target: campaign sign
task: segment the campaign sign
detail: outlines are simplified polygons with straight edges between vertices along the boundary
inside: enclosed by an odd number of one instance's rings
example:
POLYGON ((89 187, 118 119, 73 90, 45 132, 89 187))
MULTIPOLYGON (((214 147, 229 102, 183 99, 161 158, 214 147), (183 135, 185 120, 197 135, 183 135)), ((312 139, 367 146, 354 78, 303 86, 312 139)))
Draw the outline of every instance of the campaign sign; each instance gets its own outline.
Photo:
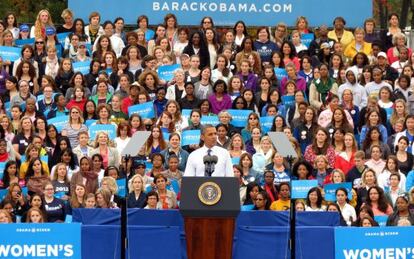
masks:
POLYGON ((116 137, 116 129, 115 125, 109 124, 96 124, 89 127, 89 133, 90 139, 94 140, 96 137, 97 133, 102 131, 107 133, 109 137, 109 139, 114 140, 116 137))
POLYGON ((138 114, 140 115, 142 119, 150 119, 155 118, 155 111, 154 106, 152 102, 145 102, 147 103, 139 104, 128 107, 128 113, 130 117, 133 114, 138 114))
POLYGON ((385 227, 388 219, 388 216, 386 215, 384 216, 374 216, 374 220, 378 223, 380 227, 385 227))
POLYGON ((98 120, 90 119, 88 120, 86 120, 84 124, 89 128, 92 124, 96 122, 98 120))
POLYGON ((232 164, 234 165, 238 165, 240 160, 240 157, 233 157, 232 160, 232 164))
POLYGON ((276 76, 279 81, 283 79, 282 78, 287 76, 287 73, 285 69, 283 68, 274 68, 274 71, 276 76))
POLYGON ((68 122, 69 121, 69 117, 67 116, 60 116, 47 120, 48 125, 53 124, 57 129, 59 133, 61 132, 64 127, 68 122))
POLYGON ((183 119, 184 120, 189 120, 190 116, 192 110, 190 109, 184 109, 181 111, 181 115, 183 119))
POLYGON ((175 65, 165 65, 158 67, 158 74, 160 79, 166 81, 171 81, 174 77, 174 72, 178 69, 182 67, 178 64, 173 64, 175 65))
POLYGON ((241 110, 229 109, 228 111, 232 117, 231 123, 233 126, 242 128, 246 126, 249 114, 253 112, 250 110, 241 110))
POLYGON ((63 53, 63 46, 60 44, 56 44, 55 46, 56 50, 56 54, 58 58, 61 58, 63 53))
POLYGON ((169 142, 169 138, 170 134, 171 133, 163 131, 162 133, 163 137, 166 142, 169 142))
POLYGON ((21 57, 21 48, 17 47, 14 47, 0 46, 0 55, 3 59, 5 61, 9 61, 13 62, 17 60, 21 57))
POLYGON ((281 97, 282 102, 285 106, 285 107, 294 105, 295 103, 295 97, 292 95, 285 95, 281 97))
POLYGON ((59 42, 60 43, 63 45, 65 44, 65 40, 71 32, 65 32, 63 33, 59 33, 56 35, 59 42))
POLYGON ((274 117, 275 116, 263 116, 265 117, 260 117, 260 123, 262 130, 263 133, 267 133, 271 128, 273 123, 274 117))
POLYGON ((334 202, 336 201, 336 197, 335 193, 337 189, 342 187, 346 189, 348 193, 348 199, 351 200, 352 200, 352 183, 348 182, 344 183, 330 184, 327 184, 324 186, 325 198, 326 201, 330 201, 334 202))
POLYGON ((81 62, 76 62, 72 63, 73 68, 74 72, 80 72, 84 75, 88 74, 90 70, 90 61, 85 61, 81 62))
POLYGON ((202 116, 201 121, 200 119, 200 123, 203 125, 206 125, 211 124, 209 125, 215 126, 219 124, 220 123, 219 120, 218 116, 202 116))
POLYGON ((126 181, 123 177, 123 179, 116 180, 116 181, 118 188, 118 192, 117 194, 121 197, 125 197, 126 195, 126 181))
POLYGON ((68 0, 68 7, 76 13, 76 17, 82 18, 84 21, 88 21, 89 15, 92 11, 96 11, 100 13, 101 17, 101 21, 109 20, 113 21, 118 16, 125 18, 125 24, 136 24, 137 12, 147 15, 152 25, 156 24, 163 23, 163 17, 169 13, 174 13, 181 25, 199 25, 201 18, 207 16, 212 17, 215 25, 220 25, 233 26, 237 21, 241 19, 250 26, 274 26, 276 16, 278 21, 282 21, 292 27, 296 25, 297 16, 306 15, 308 21, 310 26, 318 26, 322 24, 331 24, 336 16, 342 16, 346 21, 346 27, 355 27, 363 25, 364 18, 372 16, 373 5, 373 1, 350 0, 344 1, 336 1, 333 6, 331 0, 287 0, 283 1, 273 0, 260 1, 250 0, 218 1, 201 1, 167 0, 163 1, 155 0, 140 1, 134 0, 123 0, 122 2, 115 0, 68 0))
POLYGON ((74 223, 70 224, 61 224, 47 223, 41 224, 18 223, 14 224, 1 224, 0 229, 0 233, 8 233, 0 235, 0 258, 39 258, 60 259, 64 258, 77 259, 81 259, 81 224, 74 223))
POLYGON ((183 146, 195 144, 199 144, 200 140, 200 130, 186 130, 182 132, 182 144, 183 146))
POLYGON ((301 37, 301 41, 308 49, 310 45, 310 44, 313 40, 314 38, 314 34, 312 33, 305 33, 307 34, 302 34, 301 37))
POLYGON ((31 38, 27 39, 16 39, 15 41, 15 45, 18 47, 23 47, 25 45, 33 45, 35 42, 35 38, 31 38))
POLYGON ((294 199, 303 199, 307 197, 308 192, 311 188, 319 186, 317 180, 292 180, 291 183, 291 198, 294 199))
POLYGON ((4 171, 6 162, 1 162, 0 165, 0 179, 3 179, 4 171))
POLYGON ((0 202, 2 202, 6 196, 8 192, 8 189, 0 189, 0 202))
POLYGON ((414 240, 412 234, 414 230, 414 227, 389 227, 385 228, 371 227, 366 228, 362 227, 354 228, 349 228, 337 227, 335 230, 335 259, 355 259, 364 258, 368 259, 391 258, 398 259, 407 258, 411 258, 414 253, 414 240))

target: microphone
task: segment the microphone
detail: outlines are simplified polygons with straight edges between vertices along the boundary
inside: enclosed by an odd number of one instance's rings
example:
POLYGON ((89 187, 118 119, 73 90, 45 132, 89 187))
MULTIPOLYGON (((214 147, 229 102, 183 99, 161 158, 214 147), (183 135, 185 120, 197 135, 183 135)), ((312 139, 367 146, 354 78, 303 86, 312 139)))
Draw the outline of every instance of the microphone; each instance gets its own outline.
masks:
POLYGON ((205 166, 205 175, 211 176, 211 156, 206 155, 206 156, 203 157, 203 162, 205 166))
POLYGON ((211 155, 210 161, 211 159, 210 166, 210 173, 211 171, 210 175, 210 177, 215 170, 215 164, 217 163, 218 159, 219 158, 215 155, 213 155, 212 157, 211 155))

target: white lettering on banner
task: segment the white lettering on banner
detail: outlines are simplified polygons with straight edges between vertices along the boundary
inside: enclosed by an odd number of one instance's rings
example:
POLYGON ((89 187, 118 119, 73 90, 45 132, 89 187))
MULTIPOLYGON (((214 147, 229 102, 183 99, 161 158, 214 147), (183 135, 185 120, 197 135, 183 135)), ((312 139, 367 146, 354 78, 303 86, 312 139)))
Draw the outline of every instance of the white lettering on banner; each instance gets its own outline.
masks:
POLYGON ((54 245, 39 244, 35 245, 0 245, 0 257, 4 258, 5 257, 9 258, 14 257, 18 258, 31 256, 32 257, 53 257, 51 256, 58 257, 71 257, 74 253, 73 249, 73 245, 68 244, 64 245, 63 244, 59 245, 54 245), (63 251, 63 255, 61 254, 63 251))
POLYGON ((188 11, 213 12, 229 12, 252 13, 262 12, 269 13, 292 13, 293 8, 292 4, 273 4, 267 3, 261 6, 256 4, 244 3, 239 3, 237 4, 233 3, 199 2, 170 2, 160 2, 154 1, 152 4, 152 11, 188 11))
POLYGON ((414 248, 384 248, 382 249, 365 249, 359 250, 361 249, 351 250, 343 250, 344 255, 346 259, 412 259, 414 254, 414 248), (409 256, 411 253, 411 257, 409 256))

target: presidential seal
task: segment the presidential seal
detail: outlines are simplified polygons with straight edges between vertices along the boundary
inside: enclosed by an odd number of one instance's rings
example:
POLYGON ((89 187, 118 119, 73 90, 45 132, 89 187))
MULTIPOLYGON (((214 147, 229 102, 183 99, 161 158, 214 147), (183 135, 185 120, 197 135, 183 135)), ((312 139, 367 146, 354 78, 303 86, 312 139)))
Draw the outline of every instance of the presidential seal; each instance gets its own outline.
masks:
POLYGON ((199 199, 203 204, 208 205, 215 205, 221 199, 221 195, 222 195, 220 187, 216 183, 212 182, 205 182, 199 187, 198 191, 198 195, 199 199))

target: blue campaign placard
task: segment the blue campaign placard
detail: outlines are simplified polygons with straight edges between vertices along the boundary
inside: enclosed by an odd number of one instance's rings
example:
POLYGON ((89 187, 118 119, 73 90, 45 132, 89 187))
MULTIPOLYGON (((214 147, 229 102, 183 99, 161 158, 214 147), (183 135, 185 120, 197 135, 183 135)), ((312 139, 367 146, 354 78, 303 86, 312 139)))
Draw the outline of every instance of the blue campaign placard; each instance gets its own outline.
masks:
POLYGON ((57 44, 55 45, 56 49, 56 54, 58 58, 61 58, 63 53, 63 46, 61 44, 57 44))
POLYGON ((88 131, 89 133, 90 139, 94 140, 96 137, 97 133, 102 131, 107 133, 109 137, 109 139, 114 140, 116 137, 116 129, 115 125, 109 124, 96 124, 90 126, 88 131))
POLYGON ((170 179, 170 185, 166 188, 171 191, 172 191, 176 194, 179 194, 180 190, 180 186, 178 181, 175 179, 170 179))
POLYGON ((65 40, 71 32, 63 32, 65 33, 60 33, 56 34, 58 40, 60 44, 64 45, 65 44, 65 40))
POLYGON ((303 199, 307 197, 308 192, 311 188, 319 186, 317 180, 292 180, 291 183, 291 198, 294 199, 303 199))
POLYGON ((262 130, 263 133, 267 133, 271 128, 273 123, 274 117, 275 116, 263 116, 265 117, 260 117, 260 123, 262 130))
POLYGON ((169 142, 169 139, 170 133, 166 132, 163 131, 162 133, 163 137, 166 142, 169 142))
POLYGON ((64 192, 56 192, 54 195, 55 198, 61 199, 67 194, 64 192))
POLYGON ((69 117, 67 116, 60 116, 47 120, 48 125, 52 124, 57 127, 58 132, 62 132, 61 131, 66 124, 68 123, 69 119, 69 117))
POLYGON ((121 197, 125 197, 126 195, 126 181, 123 177, 123 179, 120 179, 116 180, 116 181, 118 188, 118 192, 117 194, 121 197))
POLYGON ((389 227, 385 228, 377 227, 370 227, 366 228, 362 227, 353 228, 335 227, 335 259, 354 259, 365 258, 369 259, 390 258, 411 258, 414 253, 414 240, 412 234, 414 230, 414 227, 389 227))
POLYGON ((0 202, 2 202, 6 196, 8 192, 8 189, 0 189, 0 202))
POLYGON ((380 227, 385 227, 388 219, 388 216, 386 215, 382 216, 374 216, 374 220, 378 223, 380 227))
POLYGON ((233 126, 242 128, 246 126, 249 114, 253 112, 250 110, 243 110, 229 109, 228 111, 231 115, 232 116, 232 120, 230 122, 233 126))
POLYGON ((344 183, 330 184, 327 184, 324 186, 325 198, 326 201, 330 201, 334 202, 336 201, 336 197, 335 193, 337 189, 342 187, 346 189, 348 193, 348 199, 351 200, 352 200, 352 183, 348 182, 344 183))
POLYGON ((166 81, 171 81, 174 77, 174 72, 181 67, 179 64, 175 64, 173 65, 165 65, 158 67, 158 71, 159 79, 166 81))
POLYGON ((3 179, 4 171, 6 163, 7 162, 0 162, 0 179, 3 179))
POLYGON ((21 48, 19 47, 14 47, 0 46, 0 55, 3 59, 5 61, 9 61, 13 62, 17 60, 21 57, 21 48))
POLYGON ((252 204, 250 205, 242 205, 241 207, 241 211, 252 211, 254 207, 254 205, 252 204))
POLYGON ((89 128, 92 124, 96 122, 98 120, 88 119, 90 120, 86 120, 84 124, 89 128))
POLYGON ((219 124, 220 123, 219 120, 218 116, 202 116, 200 122, 202 125, 206 125, 209 124, 213 126, 215 126, 219 124))
POLYGON ((186 130, 182 132, 181 140, 182 142, 182 146, 190 145, 195 144, 199 144, 200 140, 200 130, 186 130))
POLYGON ((88 74, 90 70, 90 61, 85 61, 81 62, 76 62, 72 63, 73 68, 74 72, 80 72, 84 75, 88 74))
POLYGON ((31 38, 27 39, 16 39, 15 41, 15 45, 18 47, 23 47, 25 45, 34 45, 35 41, 35 38, 31 38))
POLYGON ((154 106, 152 102, 145 102, 147 103, 139 104, 128 107, 128 112, 129 116, 130 116, 135 113, 140 115, 142 119, 150 119, 155 118, 155 111, 154 106))
POLYGON ((283 68, 274 68, 274 71, 276 76, 279 81, 283 79, 282 78, 287 76, 287 73, 285 69, 283 68))
POLYGON ((89 20, 89 15, 92 11, 96 11, 100 13, 102 21, 109 20, 113 21, 120 13, 125 20, 126 24, 136 24, 137 14, 136 9, 148 16, 151 24, 156 24, 163 23, 163 17, 169 13, 174 13, 181 25, 199 25, 201 18, 207 16, 212 17, 215 25, 220 25, 233 26, 237 21, 241 19, 250 26, 274 26, 276 16, 278 21, 282 21, 291 27, 296 26, 297 17, 304 15, 306 16, 310 26, 319 26, 322 24, 331 24, 336 16, 342 16, 346 21, 346 27, 356 27, 362 25, 366 17, 372 17, 373 1, 362 1, 358 0, 338 1, 333 6, 331 0, 288 0, 284 1, 270 0, 265 1, 245 0, 223 1, 187 1, 183 0, 167 1, 149 0, 145 1, 125 0, 120 5, 118 0, 88 0, 85 5, 85 0, 68 0, 68 7, 76 13, 76 17, 82 18, 85 22, 89 20))
POLYGON ((1 233, 8 233, 6 234, 0 235, 0 258, 39 258, 60 259, 64 258, 73 259, 81 259, 81 224, 77 223, 67 224, 43 223, 43 224, 20 223, 14 224, 1 224, 0 229, 1 233))
POLYGON ((240 157, 233 157, 232 160, 232 164, 234 165, 238 165, 240 160, 240 157))
POLYGON ((295 104, 295 99, 293 95, 285 95, 281 97, 282 103, 286 106, 290 106, 295 104))
POLYGON ((312 33, 306 33, 301 35, 301 41, 305 46, 309 48, 310 44, 313 40, 314 38, 314 34, 312 33))

